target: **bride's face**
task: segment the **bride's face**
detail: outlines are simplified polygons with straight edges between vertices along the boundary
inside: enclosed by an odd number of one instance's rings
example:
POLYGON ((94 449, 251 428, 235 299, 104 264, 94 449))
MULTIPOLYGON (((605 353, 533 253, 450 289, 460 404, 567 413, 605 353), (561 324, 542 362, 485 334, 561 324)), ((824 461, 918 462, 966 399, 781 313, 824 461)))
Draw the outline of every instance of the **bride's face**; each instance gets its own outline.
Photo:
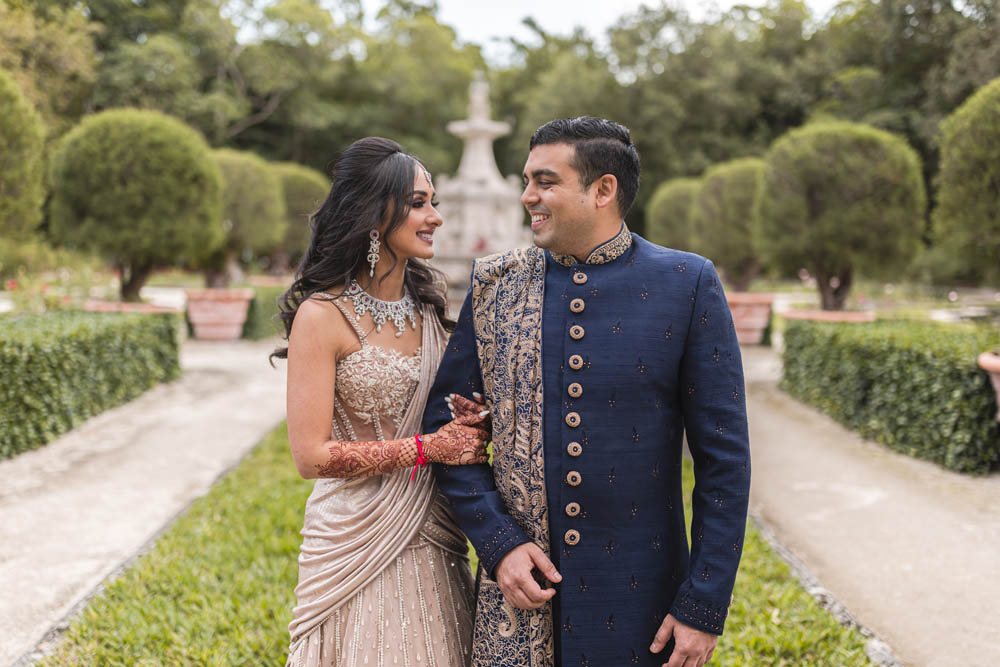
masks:
POLYGON ((409 212, 405 220, 386 237, 388 243, 398 255, 401 261, 410 258, 429 259, 434 256, 433 243, 434 232, 444 223, 436 208, 435 191, 422 166, 417 165, 413 195, 409 205, 409 212))

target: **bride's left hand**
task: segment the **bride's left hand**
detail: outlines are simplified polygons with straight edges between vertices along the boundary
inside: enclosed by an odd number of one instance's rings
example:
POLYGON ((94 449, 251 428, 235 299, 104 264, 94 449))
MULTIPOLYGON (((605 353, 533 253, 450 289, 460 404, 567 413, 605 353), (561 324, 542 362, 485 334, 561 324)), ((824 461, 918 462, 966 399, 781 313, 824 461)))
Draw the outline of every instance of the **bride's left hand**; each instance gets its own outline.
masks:
POLYGON ((477 392, 472 394, 475 400, 471 400, 458 394, 449 394, 445 399, 451 413, 451 418, 454 419, 464 416, 477 415, 483 411, 485 404, 482 395, 477 392))

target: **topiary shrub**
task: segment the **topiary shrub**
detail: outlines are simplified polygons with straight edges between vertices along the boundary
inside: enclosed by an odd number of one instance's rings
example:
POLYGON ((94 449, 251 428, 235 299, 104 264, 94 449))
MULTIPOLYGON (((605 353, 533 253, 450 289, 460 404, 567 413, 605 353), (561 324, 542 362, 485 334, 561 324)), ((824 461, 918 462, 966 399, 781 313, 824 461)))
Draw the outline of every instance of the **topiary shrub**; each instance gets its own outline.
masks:
POLYGON ((175 265, 218 245, 224 237, 220 214, 221 177, 203 138, 194 130, 175 119, 158 112, 123 109, 104 112, 88 117, 62 139, 51 161, 51 235, 69 245, 94 250, 121 270, 121 292, 123 300, 137 301, 139 290, 155 266, 175 265))
POLYGON ((862 270, 867 277, 898 276, 899 271, 909 265, 919 248, 926 202, 919 156, 903 139, 873 127, 847 122, 813 124, 791 131, 775 141, 767 152, 757 246, 764 263, 791 274, 804 266, 816 278, 824 310, 842 310, 856 273, 862 270))
POLYGON ((984 473, 1000 468, 1000 427, 994 419, 996 404, 988 376, 975 364, 978 353, 1000 344, 1000 332, 989 329, 906 321, 863 324, 836 324, 789 320, 784 339, 782 388, 792 395, 812 405, 864 436, 910 455, 927 459, 959 472, 984 473))
POLYGON ((283 270, 296 265, 307 248, 311 234, 309 219, 312 213, 318 209, 325 199, 330 189, 330 180, 321 173, 315 170, 296 163, 278 163, 273 166, 281 181, 284 197, 287 225, 284 236, 272 255, 272 264, 276 270, 283 270))
POLYGON ((200 263, 205 270, 206 284, 210 287, 226 286, 241 274, 237 263, 240 257, 251 257, 256 253, 269 251, 283 238, 287 224, 283 193, 280 178, 267 162, 254 154, 227 149, 217 149, 211 153, 223 176, 222 219, 226 237, 222 245, 202 257, 200 263))
POLYGON ((1000 77, 979 90, 942 123, 941 165, 937 180, 937 205, 933 213, 935 245, 954 259, 962 275, 977 282, 1000 283, 1000 77))
POLYGON ((700 183, 699 179, 689 178, 679 178, 664 182, 656 189, 649 202, 646 215, 646 238, 654 243, 680 250, 695 251, 692 238, 691 211, 700 183))
POLYGON ((43 182, 43 156, 44 134, 42 121, 10 75, 0 69, 0 235, 8 241, 27 238, 42 220, 42 208, 45 196, 43 182))
POLYGON ((255 295, 249 306, 247 317, 242 334, 242 338, 255 340, 284 334, 283 323, 277 318, 278 312, 278 298, 286 292, 286 287, 254 287, 255 295))
POLYGON ((691 209, 691 224, 695 245, 699 252, 708 256, 720 267, 726 280, 737 291, 745 291, 760 271, 761 267, 753 237, 758 231, 759 201, 762 189, 764 162, 756 158, 744 158, 716 165, 707 170, 702 179, 691 209))
POLYGON ((42 446, 92 416, 133 399, 158 383, 177 378, 180 373, 176 315, 127 315, 72 312, 8 318, 0 329, 0 363, 4 380, 0 385, 0 460, 42 446))

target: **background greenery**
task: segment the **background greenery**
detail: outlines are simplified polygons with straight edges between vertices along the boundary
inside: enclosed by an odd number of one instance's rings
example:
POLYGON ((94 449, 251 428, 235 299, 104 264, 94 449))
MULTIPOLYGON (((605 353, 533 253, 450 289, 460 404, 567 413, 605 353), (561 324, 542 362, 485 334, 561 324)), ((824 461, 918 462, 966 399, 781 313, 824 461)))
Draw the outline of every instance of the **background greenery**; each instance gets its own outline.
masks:
MULTIPOLYGON (((237 469, 199 500, 166 533, 151 550, 97 596, 73 623, 57 652, 42 662, 44 666, 75 664, 127 665, 180 664, 214 665, 281 664, 288 649, 287 625, 291 618, 297 574, 297 558, 304 505, 313 483, 299 478, 288 449, 286 425, 279 425, 237 469)), ((750 524, 741 567, 736 583, 734 603, 713 664, 733 667, 757 664, 868 665, 859 631, 839 625, 792 578, 787 567, 750 524)), ((684 461, 684 485, 688 494, 694 485, 691 461, 684 461)))
POLYGON ((129 401, 160 382, 175 379, 180 373, 176 318, 172 315, 130 315, 81 313, 77 312, 6 318, 0 331, 0 363, 4 380, 0 387, 0 460, 38 447, 102 411, 129 401))
POLYGON ((782 388, 801 400, 811 404, 864 436, 910 455, 929 459, 956 471, 984 473, 1000 468, 1000 445, 994 396, 987 374, 975 365, 978 353, 1000 346, 1000 332, 993 328, 966 326, 947 327, 932 322, 890 321, 867 324, 829 324, 795 321, 786 324, 782 388))

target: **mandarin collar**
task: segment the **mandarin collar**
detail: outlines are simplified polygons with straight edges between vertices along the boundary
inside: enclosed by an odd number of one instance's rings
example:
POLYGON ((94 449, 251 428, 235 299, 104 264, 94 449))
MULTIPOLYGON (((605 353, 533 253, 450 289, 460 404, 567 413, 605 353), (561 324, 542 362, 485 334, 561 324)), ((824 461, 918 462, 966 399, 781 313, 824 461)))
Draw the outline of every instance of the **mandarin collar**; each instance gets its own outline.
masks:
POLYGON ((566 267, 582 263, 592 265, 608 263, 618 258, 628 250, 633 242, 632 235, 623 221, 619 232, 611 239, 592 250, 584 262, 580 262, 575 256, 550 253, 554 261, 566 267))

